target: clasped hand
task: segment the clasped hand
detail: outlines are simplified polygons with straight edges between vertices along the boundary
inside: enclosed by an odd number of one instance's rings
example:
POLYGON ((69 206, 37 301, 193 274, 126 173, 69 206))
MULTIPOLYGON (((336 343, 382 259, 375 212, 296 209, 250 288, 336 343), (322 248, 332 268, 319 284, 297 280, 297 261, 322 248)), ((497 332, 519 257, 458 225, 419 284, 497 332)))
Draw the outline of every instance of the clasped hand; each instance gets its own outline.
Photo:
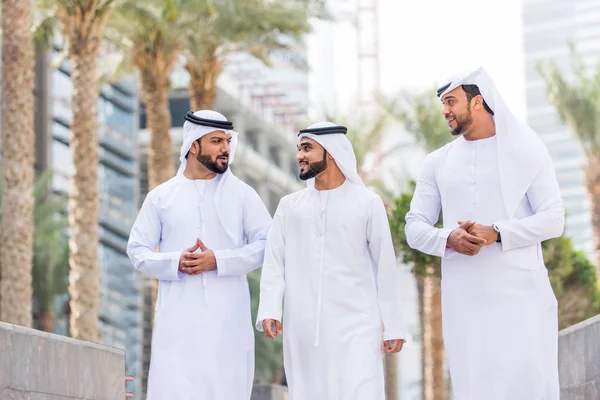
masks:
POLYGON ((459 221, 459 227, 453 230, 447 241, 448 246, 452 248, 456 251, 461 254, 472 256, 478 254, 482 247, 493 244, 497 238, 497 234, 492 226, 486 226, 478 224, 474 221, 467 221, 465 222, 459 221))
POLYGON ((179 261, 179 271, 190 275, 194 275, 217 269, 215 253, 205 246, 200 239, 197 239, 195 244, 190 248, 184 250, 181 255, 179 261), (201 253, 194 253, 200 248, 201 253))

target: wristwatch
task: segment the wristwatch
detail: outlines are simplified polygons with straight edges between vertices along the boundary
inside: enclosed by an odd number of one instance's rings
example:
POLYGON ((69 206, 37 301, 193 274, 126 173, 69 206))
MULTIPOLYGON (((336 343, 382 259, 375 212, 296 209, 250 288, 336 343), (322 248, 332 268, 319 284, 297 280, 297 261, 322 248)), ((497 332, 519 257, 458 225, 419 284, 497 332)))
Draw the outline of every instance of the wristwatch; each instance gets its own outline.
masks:
POLYGON ((492 225, 492 226, 494 230, 497 234, 498 237, 497 238, 496 242, 500 243, 501 241, 501 236, 500 231, 497 225, 495 224, 492 225))

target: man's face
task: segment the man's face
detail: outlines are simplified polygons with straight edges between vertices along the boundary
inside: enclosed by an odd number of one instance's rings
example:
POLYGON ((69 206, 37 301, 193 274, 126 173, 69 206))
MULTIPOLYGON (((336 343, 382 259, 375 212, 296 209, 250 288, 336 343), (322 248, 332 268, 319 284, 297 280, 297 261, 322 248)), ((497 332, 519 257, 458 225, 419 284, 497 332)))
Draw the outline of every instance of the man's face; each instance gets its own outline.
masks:
POLYGON ((216 173, 221 174, 225 173, 227 171, 228 167, 231 139, 231 135, 221 131, 214 131, 204 136, 198 141, 194 142, 192 146, 196 148, 196 159, 209 170, 216 173))
POLYGON ((467 100, 467 96, 463 89, 459 86, 442 97, 443 107, 441 113, 445 118, 453 136, 464 134, 467 129, 472 125, 473 121, 471 110, 471 102, 467 100))
POLYGON ((296 158, 300 166, 299 178, 303 180, 307 180, 315 177, 327 169, 327 153, 321 145, 312 139, 304 137, 300 139, 297 145, 298 151, 296 158))

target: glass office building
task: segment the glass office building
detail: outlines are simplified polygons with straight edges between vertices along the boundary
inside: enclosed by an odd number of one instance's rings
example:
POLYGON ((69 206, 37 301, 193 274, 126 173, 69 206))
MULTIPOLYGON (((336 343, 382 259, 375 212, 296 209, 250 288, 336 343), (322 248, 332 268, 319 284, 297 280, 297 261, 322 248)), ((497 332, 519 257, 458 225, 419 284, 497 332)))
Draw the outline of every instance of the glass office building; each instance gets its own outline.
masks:
POLYGON ((547 99, 545 82, 537 70, 541 62, 553 60, 568 78, 573 76, 569 44, 573 43, 587 66, 592 70, 600 60, 600 0, 523 0, 523 7, 525 63, 526 73, 527 114, 528 122, 546 144, 553 160, 567 213, 567 226, 566 233, 573 238, 575 246, 585 250, 589 256, 592 252, 592 232, 589 200, 585 184, 583 167, 586 161, 583 151, 574 133, 562 123, 553 105, 547 99))

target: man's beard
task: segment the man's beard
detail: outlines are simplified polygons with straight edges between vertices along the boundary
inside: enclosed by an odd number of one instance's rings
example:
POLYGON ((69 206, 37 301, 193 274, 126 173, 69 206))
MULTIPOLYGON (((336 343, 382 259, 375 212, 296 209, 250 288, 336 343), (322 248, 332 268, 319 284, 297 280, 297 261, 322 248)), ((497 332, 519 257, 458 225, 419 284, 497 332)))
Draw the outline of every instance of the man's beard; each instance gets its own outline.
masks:
POLYGON ((218 174, 222 174, 226 172, 228 168, 228 160, 222 165, 218 165, 218 157, 225 156, 229 157, 228 153, 221 154, 213 161, 209 155, 201 154, 201 148, 196 158, 203 165, 209 170, 213 172, 218 174))
POLYGON ((308 164, 308 169, 304 172, 299 172, 299 178, 305 181, 315 177, 326 169, 327 167, 326 151, 324 151, 322 160, 308 164))
POLYGON ((455 120, 457 124, 457 127, 451 131, 451 132, 453 136, 457 136, 463 134, 473 122, 470 108, 470 104, 466 113, 460 120, 459 118, 455 116, 455 120))

